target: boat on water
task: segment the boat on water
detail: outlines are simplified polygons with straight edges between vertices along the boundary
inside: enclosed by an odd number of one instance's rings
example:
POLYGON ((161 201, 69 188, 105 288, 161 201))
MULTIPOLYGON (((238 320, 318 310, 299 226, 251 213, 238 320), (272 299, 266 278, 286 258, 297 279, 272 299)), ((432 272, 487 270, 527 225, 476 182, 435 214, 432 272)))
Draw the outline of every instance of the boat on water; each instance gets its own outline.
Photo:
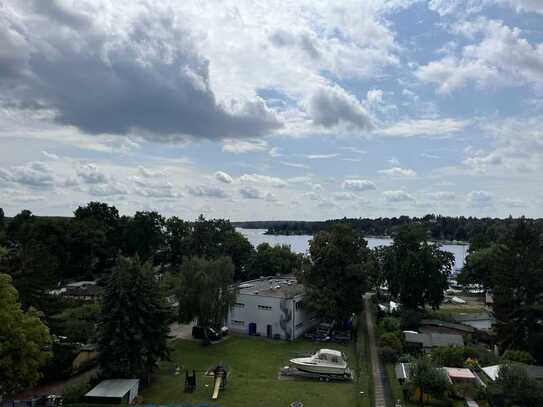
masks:
POLYGON ((295 358, 290 360, 290 365, 301 371, 312 373, 331 375, 345 375, 350 373, 343 353, 339 351, 330 349, 321 349, 309 357, 295 358))

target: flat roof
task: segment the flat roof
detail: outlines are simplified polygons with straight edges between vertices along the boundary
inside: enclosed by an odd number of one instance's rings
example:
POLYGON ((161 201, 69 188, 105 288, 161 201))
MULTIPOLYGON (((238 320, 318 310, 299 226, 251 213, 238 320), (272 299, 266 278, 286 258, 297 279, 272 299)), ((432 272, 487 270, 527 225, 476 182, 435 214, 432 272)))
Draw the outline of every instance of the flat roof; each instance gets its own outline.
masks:
POLYGON ((239 294, 248 295, 256 295, 269 297, 286 298, 292 298, 304 292, 303 285, 298 283, 294 276, 282 276, 280 277, 265 277, 240 283, 237 287, 239 291, 239 294))
POLYGON ((420 333, 404 332, 406 342, 419 343, 426 347, 437 347, 458 346, 460 347, 464 345, 462 336, 455 334, 433 333, 420 333))
POLYGON ((125 396, 133 387, 139 385, 139 379, 114 379, 110 380, 104 380, 91 390, 84 395, 87 397, 93 397, 116 398, 121 398, 125 396))
POLYGON ((447 373, 448 374, 450 378, 471 379, 475 379, 475 375, 472 373, 470 369, 466 368, 462 368, 446 367, 447 373))

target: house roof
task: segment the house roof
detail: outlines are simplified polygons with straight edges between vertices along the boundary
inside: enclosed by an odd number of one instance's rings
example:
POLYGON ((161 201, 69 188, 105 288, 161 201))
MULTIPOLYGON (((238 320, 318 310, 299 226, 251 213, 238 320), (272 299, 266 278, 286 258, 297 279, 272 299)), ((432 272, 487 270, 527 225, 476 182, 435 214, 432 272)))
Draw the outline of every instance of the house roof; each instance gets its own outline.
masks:
POLYGON ((85 397, 93 397, 116 398, 121 398, 125 396, 132 388, 139 385, 139 379, 114 379, 112 380, 105 380, 100 383, 86 394, 85 393, 85 397))
POLYGON ((452 379, 475 379, 475 376, 471 370, 467 368, 462 368, 446 367, 446 369, 448 376, 452 379))
POLYGON ((455 334, 431 333, 418 333, 404 332, 406 342, 416 343, 420 343, 424 347, 443 347, 454 346, 452 347, 460 346, 460 347, 464 345, 462 336, 455 334))
POLYGON ((244 282, 236 286, 240 295, 256 295, 268 297, 288 298, 292 298, 304 292, 304 288, 302 284, 299 284, 294 276, 283 276, 279 277, 264 277, 257 279, 244 282))
POLYGON ((473 327, 457 323, 439 320, 433 319, 424 319, 420 321, 420 325, 427 326, 434 326, 452 329, 455 330, 462 331, 468 333, 472 333, 476 331, 473 327))
MULTIPOLYGON (((534 379, 543 379, 543 366, 529 365, 518 363, 514 363, 515 365, 525 367, 528 377, 534 379)), ((485 374, 494 382, 498 376, 501 365, 493 365, 491 366, 483 367, 482 369, 485 374)))
POLYGON ((472 313, 458 314, 454 316, 455 321, 459 322, 476 321, 493 320, 494 318, 490 313, 486 312, 482 312, 480 313, 472 313))

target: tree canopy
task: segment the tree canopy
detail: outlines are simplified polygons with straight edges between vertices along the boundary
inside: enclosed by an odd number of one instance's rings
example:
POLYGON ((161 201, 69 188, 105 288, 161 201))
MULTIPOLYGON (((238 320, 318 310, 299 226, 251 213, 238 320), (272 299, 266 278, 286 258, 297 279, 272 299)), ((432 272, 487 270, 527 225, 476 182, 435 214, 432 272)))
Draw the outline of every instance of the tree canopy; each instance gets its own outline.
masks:
POLYGON ((232 287, 234 272, 234 266, 229 257, 223 257, 213 260, 209 260, 199 257, 185 258, 179 273, 176 293, 179 303, 179 320, 185 324, 197 318, 199 327, 221 327, 229 311, 235 302, 237 294, 232 287))
POLYGON ((41 378, 40 369, 51 356, 47 349, 50 344, 51 340, 47 326, 41 321, 38 313, 35 309, 31 308, 24 312, 17 300, 17 292, 11 283, 11 276, 4 274, 0 274, 0 398, 8 396, 27 387, 35 384, 41 378))
POLYGON ((448 277, 451 273, 454 262, 454 254, 440 250, 438 245, 426 242, 424 233, 419 227, 405 227, 400 230, 392 245, 384 249, 383 268, 385 276, 391 295, 399 300, 404 307, 416 309, 423 307, 427 304, 434 308, 438 308, 444 298, 444 292, 448 287, 448 277))
POLYGON ((363 303, 363 295, 367 289, 367 277, 365 269, 365 265, 370 255, 370 251, 367 247, 367 242, 349 226, 339 225, 330 231, 320 232, 310 241, 310 251, 312 264, 301 273, 303 283, 306 289, 305 303, 321 317, 339 321, 347 319, 354 313, 359 313, 363 303))
POLYGON ((168 313, 162 299, 158 285, 152 271, 150 263, 142 264, 138 258, 132 258, 120 257, 114 270, 111 275, 103 297, 103 305, 99 320, 98 331, 98 366, 100 378, 141 378, 144 382, 148 380, 159 359, 168 357, 167 339, 169 330, 167 321, 168 313))

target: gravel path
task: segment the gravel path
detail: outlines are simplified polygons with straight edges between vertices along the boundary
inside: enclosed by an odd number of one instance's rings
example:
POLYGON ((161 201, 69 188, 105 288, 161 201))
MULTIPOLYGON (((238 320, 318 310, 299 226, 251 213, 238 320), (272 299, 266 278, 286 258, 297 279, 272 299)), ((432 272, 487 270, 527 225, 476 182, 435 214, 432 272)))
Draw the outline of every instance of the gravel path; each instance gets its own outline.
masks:
POLYGON ((375 331, 373 317, 371 310, 372 305, 371 300, 371 295, 367 294, 364 296, 365 302, 365 308, 369 348, 372 365, 372 373, 374 389, 374 395, 375 407, 386 407, 386 404, 384 390, 384 384, 383 371, 377 351, 375 336, 375 331))

